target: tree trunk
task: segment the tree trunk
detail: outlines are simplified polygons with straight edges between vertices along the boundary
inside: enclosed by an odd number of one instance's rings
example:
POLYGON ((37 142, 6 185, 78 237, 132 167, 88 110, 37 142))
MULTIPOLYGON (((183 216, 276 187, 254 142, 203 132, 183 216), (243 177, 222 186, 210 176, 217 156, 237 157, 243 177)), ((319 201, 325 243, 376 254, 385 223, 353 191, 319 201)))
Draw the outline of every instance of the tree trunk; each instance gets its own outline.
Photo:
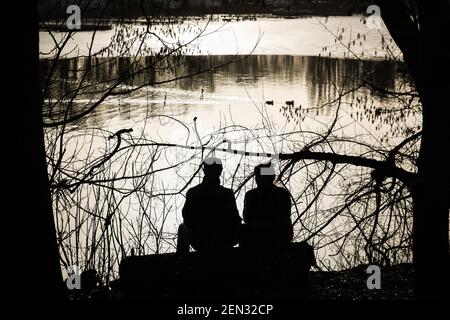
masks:
POLYGON ((414 263, 415 267, 418 297, 427 298, 443 297, 448 290, 449 254, 449 169, 448 148, 449 138, 447 122, 449 118, 448 107, 442 105, 449 88, 444 87, 446 81, 442 79, 437 79, 431 74, 439 70, 430 68, 424 72, 429 80, 422 95, 423 121, 423 130, 420 153, 418 163, 418 182, 412 189, 414 209, 413 246, 414 263))
POLYGON ((15 297, 36 298, 62 298, 64 292, 60 266, 46 163, 40 96, 38 16, 37 11, 37 1, 11 3, 13 8, 7 8, 13 13, 15 21, 10 24, 15 28, 7 31, 8 57, 3 63, 13 65, 12 72, 3 72, 7 87, 3 95, 11 100, 5 102, 4 123, 14 126, 4 133, 2 147, 7 150, 6 163, 4 168, 7 178, 4 204, 10 209, 6 211, 6 221, 3 225, 2 235, 4 238, 2 242, 2 294, 15 297))
POLYGON ((417 164, 418 170, 418 182, 410 188, 413 196, 413 257, 416 281, 416 293, 418 298, 431 298, 444 297, 448 291, 449 249, 449 203, 450 170, 447 152, 449 140, 448 122, 450 118, 448 103, 449 82, 447 73, 449 69, 446 45, 449 27, 449 4, 447 0, 433 1, 411 1, 417 6, 408 9, 418 13, 418 22, 411 19, 410 13, 402 1, 380 0, 381 13, 384 21, 391 35, 401 50, 413 78, 422 103, 423 126, 420 152, 417 164))
POLYGON ((449 27, 449 9, 448 1, 419 3, 420 47, 419 69, 416 81, 422 103, 423 127, 421 145, 418 163, 418 171, 419 181, 413 189, 414 199, 414 223, 413 250, 416 275, 416 290, 419 298, 431 298, 444 297, 448 291, 449 253, 449 212, 448 202, 450 179, 450 171, 448 155, 448 146, 450 139, 448 126, 449 116, 448 96, 449 82, 447 74, 440 76, 440 72, 448 72, 449 68, 448 59, 448 50, 445 44, 449 27))
POLYGON ((434 298, 444 298, 448 291, 448 274, 449 270, 448 259, 448 209, 444 205, 445 189, 441 188, 442 185, 436 184, 432 178, 426 178, 415 186, 413 193, 414 212, 413 231, 413 258, 415 273, 415 287, 416 297, 421 299, 434 298))

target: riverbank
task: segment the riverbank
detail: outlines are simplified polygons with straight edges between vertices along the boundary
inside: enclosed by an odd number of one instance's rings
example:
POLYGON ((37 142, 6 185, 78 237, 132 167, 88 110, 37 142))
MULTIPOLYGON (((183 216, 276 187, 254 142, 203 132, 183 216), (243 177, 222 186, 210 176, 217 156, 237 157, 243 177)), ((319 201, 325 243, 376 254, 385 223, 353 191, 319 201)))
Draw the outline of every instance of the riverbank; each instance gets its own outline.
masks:
MULTIPOLYGON (((278 301, 282 300, 293 301, 297 300, 302 301, 339 300, 343 301, 358 300, 364 301, 375 300, 414 300, 414 274, 412 264, 400 264, 381 268, 381 289, 367 289, 366 281, 369 276, 366 272, 368 266, 362 265, 346 270, 333 272, 321 271, 314 271, 310 272, 309 281, 310 284, 308 289, 302 290, 291 288, 284 290, 278 288, 265 292, 254 291, 250 293, 251 298, 263 301, 278 301)), ((94 290, 87 296, 81 296, 69 291, 70 300, 91 300, 95 301, 104 300, 123 300, 124 297, 120 289, 120 280, 115 280, 107 287, 98 288, 94 290)), ((237 289, 237 295, 233 295, 230 299, 238 299, 242 298, 243 290, 237 289)), ((247 298, 249 294, 248 290, 245 294, 247 298)), ((167 297, 167 301, 171 301, 171 297, 167 297)))
POLYGON ((366 283, 367 279, 370 275, 366 273, 367 266, 363 265, 347 270, 336 272, 311 272, 311 289, 306 292, 304 297, 309 300, 319 300, 323 299, 332 300, 410 300, 414 299, 413 289, 414 285, 414 273, 412 264, 400 264, 381 268, 381 289, 376 289, 368 290, 366 283))

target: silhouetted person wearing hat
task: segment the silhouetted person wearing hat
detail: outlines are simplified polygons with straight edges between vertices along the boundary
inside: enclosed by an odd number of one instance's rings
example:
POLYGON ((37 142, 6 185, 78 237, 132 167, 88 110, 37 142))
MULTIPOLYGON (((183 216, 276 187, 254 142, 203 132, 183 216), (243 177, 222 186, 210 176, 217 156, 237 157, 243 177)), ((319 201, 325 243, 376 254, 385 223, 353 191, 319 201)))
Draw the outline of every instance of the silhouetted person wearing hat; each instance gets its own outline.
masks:
POLYGON ((244 232, 241 247, 248 248, 254 250, 268 252, 276 252, 284 250, 292 240, 293 236, 293 229, 290 216, 291 210, 291 199, 289 191, 274 185, 275 173, 271 163, 256 166, 254 172, 257 188, 249 191, 245 195, 243 216, 245 224, 244 232))
POLYGON ((238 241, 238 234, 241 223, 241 219, 238 212, 233 192, 231 190, 220 185, 220 175, 223 169, 221 162, 218 158, 209 158, 204 160, 203 165, 204 177, 202 183, 188 190, 185 203, 182 212, 184 223, 179 226, 178 233, 177 253, 184 253, 189 252, 189 246, 200 252, 219 252, 233 247, 238 241))

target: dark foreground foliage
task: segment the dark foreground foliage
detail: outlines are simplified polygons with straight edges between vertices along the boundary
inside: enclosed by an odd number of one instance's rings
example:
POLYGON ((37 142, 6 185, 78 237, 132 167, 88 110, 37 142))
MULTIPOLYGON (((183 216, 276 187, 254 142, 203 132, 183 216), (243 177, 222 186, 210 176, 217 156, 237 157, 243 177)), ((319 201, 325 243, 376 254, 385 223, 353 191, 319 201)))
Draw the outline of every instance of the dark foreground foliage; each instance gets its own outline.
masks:
MULTIPOLYGON (((367 265, 363 265, 347 270, 330 272, 326 271, 310 271, 307 283, 303 282, 288 281, 278 282, 265 279, 263 275, 259 278, 268 285, 261 286, 255 285, 251 287, 247 286, 236 286, 219 297, 224 300, 249 299, 272 301, 286 300, 288 301, 297 300, 414 300, 414 274, 412 264, 400 264, 381 268, 381 289, 368 289, 366 283, 369 274, 366 273, 367 265), (294 283, 298 283, 296 287, 289 286, 294 283)), ((127 300, 127 296, 122 292, 120 280, 115 280, 108 286, 97 287, 88 293, 69 291, 70 300, 89 300, 93 301, 112 300, 127 300)), ((214 299, 214 291, 208 291, 203 296, 181 295, 176 292, 172 292, 163 298, 166 300, 188 301, 202 299, 214 299)))

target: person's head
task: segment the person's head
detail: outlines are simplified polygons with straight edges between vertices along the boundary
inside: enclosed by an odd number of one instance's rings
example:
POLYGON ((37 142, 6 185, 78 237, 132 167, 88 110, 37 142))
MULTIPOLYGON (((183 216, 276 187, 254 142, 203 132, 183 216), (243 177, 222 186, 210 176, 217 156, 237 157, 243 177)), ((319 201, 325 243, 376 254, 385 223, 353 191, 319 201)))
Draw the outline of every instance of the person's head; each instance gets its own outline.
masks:
POLYGON ((221 173, 223 169, 222 163, 220 159, 215 157, 210 157, 203 160, 203 169, 205 176, 206 179, 214 180, 218 180, 220 177, 221 173))
POLYGON ((275 172, 274 168, 270 162, 269 163, 263 164, 256 166, 254 171, 255 179, 256 183, 259 188, 263 188, 265 187, 272 186, 275 179, 275 172))

